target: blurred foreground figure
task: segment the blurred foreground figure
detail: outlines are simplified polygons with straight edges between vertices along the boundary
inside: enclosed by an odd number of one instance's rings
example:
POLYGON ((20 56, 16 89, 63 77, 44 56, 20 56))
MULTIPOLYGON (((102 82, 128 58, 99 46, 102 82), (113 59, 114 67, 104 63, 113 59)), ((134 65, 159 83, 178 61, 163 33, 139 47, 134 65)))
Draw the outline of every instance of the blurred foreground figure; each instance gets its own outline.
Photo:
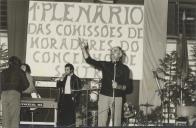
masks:
POLYGON ((9 66, 8 68, 3 70, 1 74, 1 83, 2 92, 1 96, 2 102, 2 120, 3 128, 19 128, 20 118, 20 103, 21 93, 30 86, 26 76, 25 72, 21 70, 20 65, 21 67, 21 60, 15 56, 13 56, 9 58, 8 62, 9 66))

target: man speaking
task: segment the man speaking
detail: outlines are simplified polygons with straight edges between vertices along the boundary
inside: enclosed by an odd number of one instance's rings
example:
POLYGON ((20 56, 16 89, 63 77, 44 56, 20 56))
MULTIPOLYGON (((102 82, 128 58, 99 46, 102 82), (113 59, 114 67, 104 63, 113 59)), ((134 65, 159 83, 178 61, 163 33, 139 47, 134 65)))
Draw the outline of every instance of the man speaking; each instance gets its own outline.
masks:
POLYGON ((83 56, 87 63, 93 66, 97 69, 102 71, 102 84, 99 96, 98 107, 98 126, 106 126, 108 115, 109 109, 111 110, 113 119, 113 125, 116 126, 121 126, 121 122, 122 104, 122 98, 125 94, 126 89, 128 88, 130 71, 128 67, 122 63, 123 55, 123 50, 119 47, 115 47, 111 48, 110 55, 111 61, 98 61, 92 58, 89 54, 88 43, 83 40, 79 38, 78 42, 83 54, 83 56))

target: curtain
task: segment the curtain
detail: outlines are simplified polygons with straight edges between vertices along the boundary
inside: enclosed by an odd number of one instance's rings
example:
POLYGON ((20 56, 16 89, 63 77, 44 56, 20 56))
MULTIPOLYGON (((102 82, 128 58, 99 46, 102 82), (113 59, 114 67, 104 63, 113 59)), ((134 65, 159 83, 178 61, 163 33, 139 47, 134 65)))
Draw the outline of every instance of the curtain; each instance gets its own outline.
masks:
POLYGON ((26 35, 27 27, 28 9, 28 0, 7 0, 8 22, 8 55, 9 57, 15 55, 13 56, 18 56, 23 62, 25 61, 26 47, 26 35))
POLYGON ((168 4, 168 0, 144 0, 144 45, 143 58, 144 56, 143 65, 143 78, 140 83, 140 93, 139 102, 140 104, 144 104, 148 103, 153 105, 156 106, 160 105, 160 98, 156 90, 158 89, 155 78, 153 77, 153 73, 152 71, 156 69, 158 67, 159 63, 159 59, 162 59, 165 55, 166 51, 167 33, 167 16, 168 4))

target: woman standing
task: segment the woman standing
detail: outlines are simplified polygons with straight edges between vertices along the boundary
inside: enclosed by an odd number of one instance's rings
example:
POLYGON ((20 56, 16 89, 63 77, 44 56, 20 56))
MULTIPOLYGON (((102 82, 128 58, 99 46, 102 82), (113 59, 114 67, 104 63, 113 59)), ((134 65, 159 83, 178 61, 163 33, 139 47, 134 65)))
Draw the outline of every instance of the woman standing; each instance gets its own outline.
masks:
MULTIPOLYGON (((27 64, 22 64, 21 67, 21 69, 25 72, 27 79, 29 83, 29 87, 25 90, 22 92, 22 97, 25 98, 23 97, 28 98, 32 98, 32 94, 35 94, 37 98, 40 98, 40 95, 38 94, 36 89, 34 85, 33 77, 31 75, 31 70, 29 65, 27 64)), ((30 118, 32 118, 31 116, 31 112, 35 110, 35 108, 22 108, 21 111, 21 120, 25 121, 29 121, 33 119, 30 118)))
POLYGON ((31 75, 31 70, 29 65, 27 64, 23 64, 22 63, 21 68, 26 74, 26 78, 27 77, 29 83, 29 87, 25 90, 22 92, 25 94, 30 94, 34 92, 37 93, 37 92, 34 85, 32 76, 31 75))

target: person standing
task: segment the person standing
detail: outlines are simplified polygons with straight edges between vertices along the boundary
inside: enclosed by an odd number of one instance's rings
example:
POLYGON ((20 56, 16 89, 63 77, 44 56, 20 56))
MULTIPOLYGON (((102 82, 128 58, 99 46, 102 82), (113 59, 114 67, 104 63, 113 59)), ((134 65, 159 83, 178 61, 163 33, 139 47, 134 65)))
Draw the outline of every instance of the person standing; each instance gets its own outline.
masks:
POLYGON ((2 103, 2 122, 3 128, 19 128, 20 118, 20 100, 22 91, 23 91, 29 87, 29 83, 25 74, 21 69, 20 67, 21 65, 21 60, 17 57, 15 56, 13 56, 9 58, 8 62, 9 66, 8 68, 3 70, 1 74, 1 85, 2 91, 1 95, 2 103))
POLYGON ((129 79, 130 71, 128 67, 122 63, 123 55, 123 50, 119 47, 115 47, 111 48, 110 55, 111 61, 98 61, 92 58, 89 54, 88 43, 83 40, 79 38, 78 42, 83 54, 83 56, 87 63, 93 66, 97 69, 102 71, 102 84, 99 96, 98 105, 98 126, 104 126, 104 128, 107 124, 109 108, 110 108, 112 114, 114 111, 114 126, 121 126, 122 101, 123 97, 124 96, 129 85, 129 79), (115 107, 113 107, 114 100, 115 98, 115 107), (116 91, 115 92, 114 98, 113 96, 114 92, 112 91, 116 91), (113 108, 115 108, 114 110, 113 112, 113 108))
POLYGON ((29 65, 27 64, 23 64, 22 63, 21 68, 25 73, 29 83, 29 87, 25 90, 22 92, 25 94, 37 93, 37 91, 34 84, 33 77, 31 75, 31 69, 29 65))
POLYGON ((82 88, 81 85, 81 81, 79 77, 74 74, 74 66, 71 64, 69 63, 65 65, 65 72, 62 76, 57 82, 57 88, 60 88, 60 98, 58 104, 58 125, 61 126, 67 126, 74 127, 75 125, 75 110, 77 103, 78 105, 80 95, 79 90, 82 88), (78 91, 76 91, 77 89, 78 91))
MULTIPOLYGON (((33 77, 31 75, 31 69, 29 65, 24 63, 21 66, 21 68, 25 73, 29 83, 29 87, 22 92, 21 98, 30 98, 33 96, 30 96, 34 94, 37 98, 40 97, 40 96, 37 91, 35 87, 33 77)), ((37 109, 35 108, 23 107, 21 110, 20 119, 23 121, 28 121, 32 120, 31 113, 33 111, 37 109)))

